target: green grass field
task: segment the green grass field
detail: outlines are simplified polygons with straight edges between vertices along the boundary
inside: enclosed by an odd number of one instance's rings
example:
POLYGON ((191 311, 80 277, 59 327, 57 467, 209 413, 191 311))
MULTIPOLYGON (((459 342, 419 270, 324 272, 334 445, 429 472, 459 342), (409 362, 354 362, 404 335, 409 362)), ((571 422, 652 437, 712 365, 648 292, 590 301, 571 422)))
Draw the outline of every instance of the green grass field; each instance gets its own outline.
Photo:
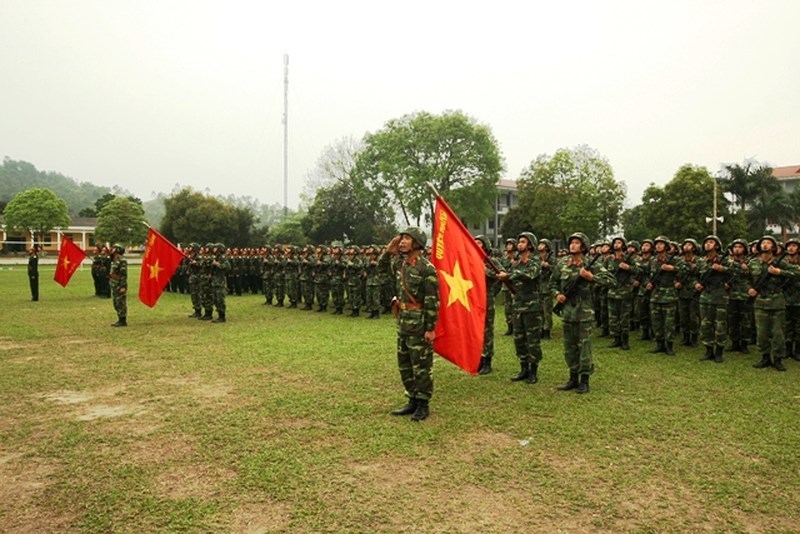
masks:
POLYGON ((78 272, 66 289, 52 281, 53 269, 42 268, 41 301, 31 303, 24 265, 0 271, 0 530, 14 532, 110 531, 353 532, 668 531, 797 532, 800 513, 800 364, 789 360, 787 373, 752 368, 756 355, 727 354, 724 365, 697 361, 703 350, 679 347, 676 358, 646 353, 653 345, 636 341, 629 353, 605 348, 609 339, 594 339, 596 368, 588 396, 555 390, 567 377, 558 327, 553 340, 545 341, 539 384, 512 383, 507 379, 518 370, 511 338, 503 336, 502 308, 498 311, 495 372, 484 377, 473 377, 437 358, 431 418, 420 424, 388 413, 404 403, 394 355, 394 322, 389 318, 374 321, 262 306, 261 296, 228 297, 228 323, 221 325, 189 319, 189 296, 165 294, 153 310, 137 302, 138 267, 131 267, 129 328, 110 328, 116 318, 110 301, 94 297, 89 270, 78 272))

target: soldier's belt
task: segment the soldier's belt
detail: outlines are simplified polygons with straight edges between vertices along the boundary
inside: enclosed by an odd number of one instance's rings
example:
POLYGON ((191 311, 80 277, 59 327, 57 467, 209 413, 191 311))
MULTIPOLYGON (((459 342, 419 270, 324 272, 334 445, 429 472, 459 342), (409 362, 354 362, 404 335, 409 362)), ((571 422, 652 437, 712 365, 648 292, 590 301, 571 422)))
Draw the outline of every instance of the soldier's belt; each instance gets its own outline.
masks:
POLYGON ((422 309, 423 305, 420 303, 410 303, 400 302, 398 307, 402 310, 415 310, 422 309))

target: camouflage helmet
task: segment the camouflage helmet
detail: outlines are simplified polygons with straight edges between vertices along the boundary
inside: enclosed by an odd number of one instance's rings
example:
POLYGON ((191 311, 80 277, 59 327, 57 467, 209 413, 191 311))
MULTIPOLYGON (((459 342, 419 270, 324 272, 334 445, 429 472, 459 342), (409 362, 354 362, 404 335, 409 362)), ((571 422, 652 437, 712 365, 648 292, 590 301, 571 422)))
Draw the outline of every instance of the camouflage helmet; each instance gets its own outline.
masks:
POLYGON ((191 242, 189 246, 195 251, 199 251, 201 247, 199 243, 195 242, 191 242))
POLYGON ((599 238, 596 244, 597 246, 601 246, 606 245, 611 246, 611 244, 612 244, 610 240, 606 238, 599 238))
POLYGON ((204 245, 204 249, 205 248, 210 250, 214 248, 215 244, 216 243, 208 242, 204 245))
POLYGON ((215 247, 221 252, 219 253, 224 253, 226 250, 226 248, 224 244, 219 242, 217 243, 215 243, 214 246, 215 247))
POLYGON ((704 246, 707 241, 712 240, 715 242, 715 248, 719 251, 723 250, 722 249, 722 243, 718 236, 712 234, 705 237, 703 241, 704 246))
POLYGON ((615 241, 621 241, 623 249, 627 248, 627 242, 624 236, 617 236, 611 239, 611 241, 612 248, 615 241))
POLYGON ((792 237, 792 238, 787 239, 784 244, 784 248, 788 247, 789 244, 796 244, 800 247, 800 238, 796 237, 792 237))
POLYGON ((653 240, 652 241, 654 245, 658 243, 658 242, 662 242, 666 245, 664 246, 670 246, 671 244, 671 240, 670 242, 669 238, 664 235, 659 235, 653 240))
POLYGON ((552 253, 553 249, 552 243, 548 238, 544 238, 540 240, 539 239, 539 243, 544 245, 546 246, 548 251, 552 253))
POLYGON ((424 231, 418 227, 408 226, 401 231, 399 235, 407 235, 411 237, 421 248, 425 248, 427 241, 427 237, 424 231))
POLYGON ((512 244, 516 245, 517 241, 516 238, 507 238, 505 241, 505 245, 512 244))
POLYGON ((490 240, 484 235, 478 235, 474 237, 475 240, 480 242, 484 251, 488 253, 490 253, 492 249, 490 240))
POLYGON ((681 245, 681 249, 686 243, 689 243, 693 245, 695 252, 699 250, 700 248, 698 243, 695 239, 691 238, 686 238, 682 241, 681 245))
POLYGON ((632 247, 633 248, 637 251, 639 251, 641 247, 640 243, 636 240, 630 240, 627 244, 628 247, 632 247))
POLYGON ((342 248, 344 245, 342 241, 338 240, 335 240, 331 242, 330 247, 333 248, 342 248))
POLYGON ((573 239, 578 239, 582 246, 584 253, 588 252, 590 247, 590 243, 588 238, 585 233, 579 232, 575 232, 568 237, 567 242, 568 246, 573 239))
POLYGON ((647 244, 649 244, 651 247, 655 245, 654 240, 647 238, 649 239, 645 239, 642 241, 642 245, 647 244))
POLYGON ((125 247, 121 244, 117 243, 111 246, 112 253, 123 255, 125 254, 125 247))
POLYGON ((520 238, 524 237, 528 241, 530 249, 535 249, 538 244, 538 240, 536 236, 531 232, 521 232, 517 237, 517 242, 519 242, 520 238))
POLYGON ((764 236, 760 238, 757 242, 757 248, 758 252, 762 252, 761 248, 761 244, 764 240, 768 240, 772 241, 773 245, 773 253, 778 247, 778 243, 777 241, 773 236, 769 235, 764 235, 764 236))

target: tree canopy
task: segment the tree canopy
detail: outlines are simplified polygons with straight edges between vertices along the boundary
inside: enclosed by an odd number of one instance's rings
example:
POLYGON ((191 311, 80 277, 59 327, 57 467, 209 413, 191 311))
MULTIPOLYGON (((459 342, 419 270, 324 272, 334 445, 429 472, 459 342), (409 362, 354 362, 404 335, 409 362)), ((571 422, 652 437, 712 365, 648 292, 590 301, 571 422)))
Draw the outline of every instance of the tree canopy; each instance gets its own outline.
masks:
POLYGON ((56 228, 67 228, 70 223, 66 202, 49 189, 41 188, 33 188, 19 193, 6 205, 4 212, 4 223, 7 230, 31 230, 41 240, 52 230, 56 228))
POLYGON ((592 239, 612 234, 618 226, 626 191, 624 183, 615 181, 612 168, 608 161, 595 150, 585 145, 557 150, 553 156, 541 154, 522 172, 518 182, 519 208, 526 216, 528 227, 540 236, 565 240, 572 233, 578 231, 584 232, 592 239))
POLYGON ((221 242, 229 246, 256 246, 252 233, 255 217, 250 209, 233 206, 214 197, 204 195, 186 188, 165 199, 165 212, 160 228, 165 237, 177 243, 200 242, 221 242))
POLYGON ((148 231, 145 222, 144 211, 141 204, 134 201, 129 198, 115 197, 104 204, 98 215, 97 225, 95 231, 95 241, 102 242, 120 243, 126 245, 139 245, 144 243, 147 238, 148 231))
POLYGON ((364 150, 359 152, 356 163, 355 175, 368 190, 381 193, 388 192, 392 200, 398 207, 406 223, 419 225, 423 219, 430 221, 433 215, 434 197, 427 184, 433 185, 447 200, 456 213, 469 223, 478 223, 490 216, 493 210, 496 187, 503 165, 497 143, 488 126, 483 125, 459 111, 450 111, 437 116, 426 112, 416 113, 388 121, 382 130, 364 136, 364 150))

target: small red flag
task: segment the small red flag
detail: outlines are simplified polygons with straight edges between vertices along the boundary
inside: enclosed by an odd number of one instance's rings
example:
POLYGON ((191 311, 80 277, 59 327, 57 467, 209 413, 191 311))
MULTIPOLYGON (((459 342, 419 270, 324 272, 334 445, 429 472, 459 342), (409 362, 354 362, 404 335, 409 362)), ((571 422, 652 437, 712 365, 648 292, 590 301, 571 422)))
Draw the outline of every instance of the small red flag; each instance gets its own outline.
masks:
POLYGON ((434 217, 434 232, 432 262, 439 276, 440 300, 439 318, 435 330, 434 350, 445 358, 472 374, 476 374, 479 367, 484 338, 484 326, 486 311, 485 253, 476 243, 473 237, 441 196, 437 196, 434 217))
POLYGON ((141 302, 150 307, 154 307, 164 289, 184 256, 180 250, 155 230, 150 228, 145 251, 142 262, 139 290, 139 298, 141 302))
POLYGON ((55 281, 64 287, 68 284, 72 276, 82 262, 86 257, 86 253, 65 236, 62 236, 57 264, 54 276, 55 281))

